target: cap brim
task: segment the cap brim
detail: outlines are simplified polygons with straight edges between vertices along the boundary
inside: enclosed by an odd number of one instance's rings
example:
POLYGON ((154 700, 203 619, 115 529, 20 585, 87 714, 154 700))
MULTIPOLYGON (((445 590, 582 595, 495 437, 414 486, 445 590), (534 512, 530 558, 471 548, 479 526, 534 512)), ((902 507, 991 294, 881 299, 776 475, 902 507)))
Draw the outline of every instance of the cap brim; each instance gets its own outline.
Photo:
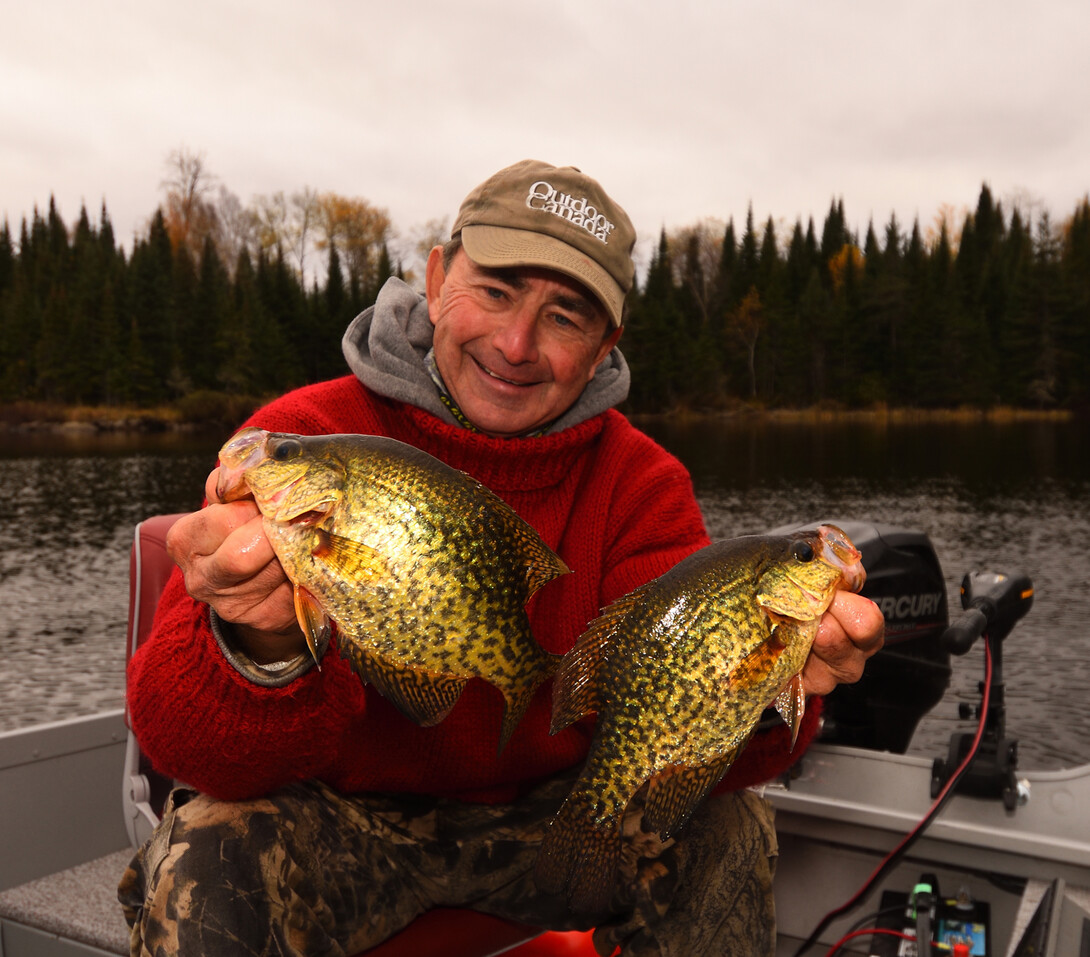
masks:
POLYGON ((467 225, 461 229, 462 244, 469 258, 479 265, 492 268, 520 266, 533 266, 554 269, 584 284, 602 305, 614 326, 621 327, 625 295, 618 283, 598 264, 575 248, 555 238, 538 232, 488 225, 467 225))

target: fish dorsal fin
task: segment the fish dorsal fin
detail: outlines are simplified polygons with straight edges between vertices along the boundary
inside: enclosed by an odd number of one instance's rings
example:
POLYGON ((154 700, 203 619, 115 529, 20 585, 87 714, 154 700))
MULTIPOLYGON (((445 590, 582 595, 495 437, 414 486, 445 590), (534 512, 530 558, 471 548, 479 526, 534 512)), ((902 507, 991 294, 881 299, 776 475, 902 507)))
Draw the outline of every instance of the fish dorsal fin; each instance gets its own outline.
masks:
POLYGON ((738 662, 730 672, 729 679, 731 690, 736 693, 743 691, 763 681, 776 664, 780 656, 786 647, 779 637, 776 629, 772 629, 768 636, 738 662))
POLYGON ((413 669, 388 662, 347 635, 340 635, 341 653, 352 665, 363 680, 371 684, 406 716, 422 727, 431 727, 441 722, 454 707, 468 679, 436 674, 418 669, 413 669))
POLYGON ((706 795, 718 784, 749 739, 753 731, 749 731, 741 742, 706 764, 694 766, 672 765, 655 775, 650 780, 644 812, 644 823, 647 828, 658 833, 661 839, 666 840, 686 823, 706 795))
POLYGON ((528 596, 533 595, 535 591, 552 579, 571 572, 561 558, 542 540, 535 530, 508 507, 503 513, 506 535, 516 543, 517 550, 525 563, 525 571, 528 596))
POLYGON ((557 672, 553 688, 553 705, 550 731, 554 734, 585 715, 598 711, 602 703, 599 693, 603 663, 608 659, 613 643, 613 638, 621 622, 638 602, 638 592, 633 592, 608 606, 600 617, 594 620, 563 658, 557 672))
POLYGON ((775 707, 791 730, 791 749, 794 747, 805 710, 805 696, 802 684, 801 674, 796 673, 777 697, 775 701, 775 707))
POLYGON ((320 671, 319 648, 324 641, 328 639, 330 628, 329 619, 315 597, 304 587, 295 584, 293 591, 294 603, 297 618, 312 656, 320 671))
POLYGON ((335 534, 323 529, 316 529, 318 542, 312 552, 316 559, 335 569, 341 577, 351 580, 364 581, 392 577, 387 560, 380 552, 365 544, 335 534))

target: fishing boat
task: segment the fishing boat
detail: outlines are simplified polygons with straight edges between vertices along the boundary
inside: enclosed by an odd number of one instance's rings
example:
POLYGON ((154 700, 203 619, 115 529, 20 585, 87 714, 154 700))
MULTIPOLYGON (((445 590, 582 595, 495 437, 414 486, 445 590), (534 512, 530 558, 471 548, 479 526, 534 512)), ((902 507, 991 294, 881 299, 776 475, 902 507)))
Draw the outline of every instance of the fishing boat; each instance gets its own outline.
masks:
MULTIPOLYGON (((870 592, 887 618, 887 644, 859 685, 841 688, 826 701, 826 732, 784 779, 766 784, 765 793, 776 808, 780 850, 776 873, 777 957, 840 953, 884 956, 922 954, 985 957, 1090 957, 1090 765, 1054 772, 1018 768, 1017 743, 1004 725, 1002 643, 1032 604, 1032 584, 1024 576, 985 570, 965 574, 959 614, 949 615, 937 560, 922 532, 839 521, 863 552, 870 592), (951 666, 977 640, 987 649, 979 703, 966 714, 966 730, 952 735, 948 752, 931 759, 904 754, 916 722, 944 694, 951 666)), ((0 957, 127 954, 129 937, 116 898, 116 885, 135 848, 148 836, 168 785, 147 768, 121 709, 0 734, 0 957)), ((368 952, 371 957, 469 957, 503 953, 521 957, 593 955, 589 935, 548 933, 469 911, 439 910, 424 915, 394 938, 368 952)), ((170 568, 163 541, 172 516, 156 516, 137 527, 130 568, 129 651, 147 634, 155 604, 170 568)))

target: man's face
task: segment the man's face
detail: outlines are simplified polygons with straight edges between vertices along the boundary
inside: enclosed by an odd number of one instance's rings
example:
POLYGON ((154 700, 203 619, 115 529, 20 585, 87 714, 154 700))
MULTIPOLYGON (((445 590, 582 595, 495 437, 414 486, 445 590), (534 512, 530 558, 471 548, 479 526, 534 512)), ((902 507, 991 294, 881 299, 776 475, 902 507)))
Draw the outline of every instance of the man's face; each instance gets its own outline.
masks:
POLYGON ((581 284, 555 271, 538 268, 489 269, 476 264, 460 249, 448 269, 443 268, 441 247, 435 247, 428 258, 426 286, 430 317, 434 327, 434 352, 439 371, 455 403, 478 430, 493 436, 514 436, 532 432, 557 418, 575 402, 601 362, 617 342, 622 330, 613 328, 602 306, 581 284))

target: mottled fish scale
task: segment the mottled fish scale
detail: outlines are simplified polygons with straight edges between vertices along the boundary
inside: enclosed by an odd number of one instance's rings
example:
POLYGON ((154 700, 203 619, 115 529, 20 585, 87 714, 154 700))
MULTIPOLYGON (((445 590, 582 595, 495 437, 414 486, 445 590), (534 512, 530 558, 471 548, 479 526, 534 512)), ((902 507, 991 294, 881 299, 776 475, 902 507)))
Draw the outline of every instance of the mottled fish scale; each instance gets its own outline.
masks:
POLYGON ((531 528, 498 497, 465 474, 404 443, 378 436, 293 436, 263 433, 233 438, 220 457, 230 459, 235 448, 251 455, 242 475, 265 514, 265 530, 291 582, 316 601, 325 617, 337 622, 342 651, 359 673, 420 724, 431 725, 443 720, 469 677, 482 677, 503 693, 505 708, 500 746, 506 743, 538 686, 554 671, 557 660, 533 640, 525 605, 534 590, 568 569, 531 528), (310 504, 308 482, 337 500, 300 522, 284 501, 310 504))
POLYGON ((797 675, 809 653, 819 618, 846 577, 854 589, 863 583, 858 553, 839 529, 824 525, 819 531, 791 538, 750 537, 714 543, 607 608, 564 659, 554 682, 553 732, 586 714, 598 712, 597 724, 585 767, 546 836, 534 875, 546 892, 567 894, 575 909, 592 910, 607 906, 620 853, 621 819, 634 794, 647 785, 644 824, 664 837, 676 832, 745 746, 765 706, 772 700, 798 725, 802 712, 782 689, 798 687, 797 675))

